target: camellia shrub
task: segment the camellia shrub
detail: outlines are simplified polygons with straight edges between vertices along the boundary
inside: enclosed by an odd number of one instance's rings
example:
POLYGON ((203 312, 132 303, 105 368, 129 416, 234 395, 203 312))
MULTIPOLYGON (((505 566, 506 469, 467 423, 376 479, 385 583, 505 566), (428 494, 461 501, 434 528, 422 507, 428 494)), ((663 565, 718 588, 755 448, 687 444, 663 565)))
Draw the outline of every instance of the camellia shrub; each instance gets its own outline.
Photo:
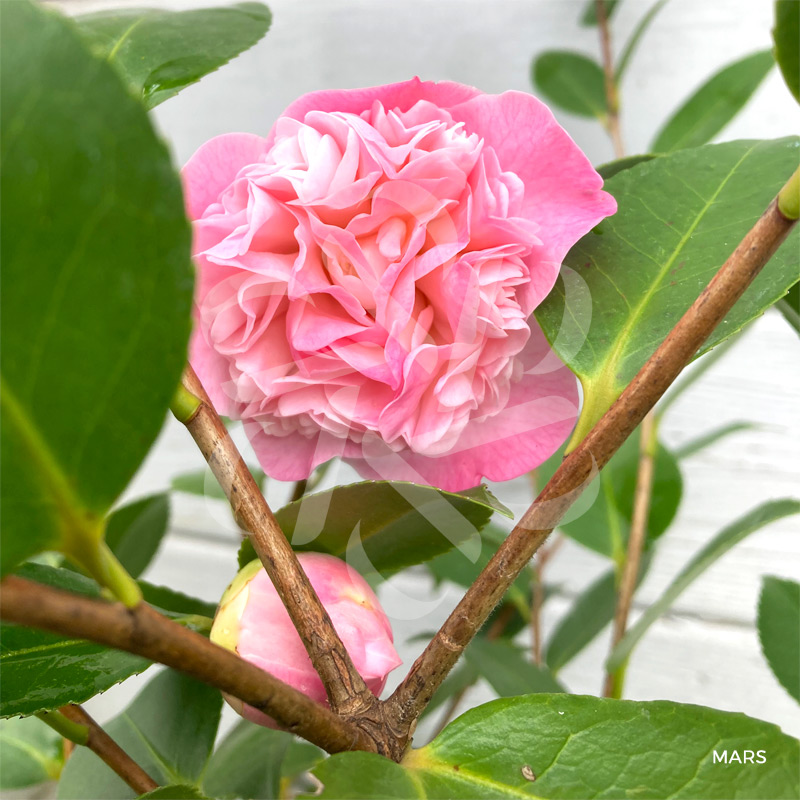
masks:
MULTIPOLYGON (((228 132, 202 145, 178 172, 147 113, 256 43, 270 28, 270 11, 258 2, 177 11, 118 8, 68 19, 30 0, 0 3, 2 216, 2 548, 0 552, 0 788, 12 791, 57 778, 59 798, 786 798, 800 797, 800 744, 770 723, 698 705, 623 700, 627 660, 648 629, 710 565, 747 535, 800 510, 796 498, 770 499, 724 526, 631 626, 630 603, 681 503, 681 459, 740 429, 715 427, 677 453, 660 442, 659 423, 669 407, 752 320, 774 305, 798 331, 800 138, 708 144, 738 112, 776 62, 787 84, 786 105, 800 99, 800 2, 776 0, 773 49, 750 55, 713 75, 665 122, 648 153, 626 155, 619 128, 619 85, 640 40, 667 0, 650 5, 615 64, 609 43, 618 0, 590 0, 580 22, 597 28, 602 64, 573 51, 541 52, 531 66, 534 93, 485 94, 469 86, 414 78, 392 85, 305 94, 290 105, 267 132, 228 132), (170 489, 227 501, 243 537, 237 562, 216 565, 231 583, 217 605, 141 579, 168 526, 169 491, 120 506, 118 499, 149 451, 169 411, 185 427, 211 471, 178 475, 170 489), (415 663, 401 667, 390 619, 379 603, 383 582, 410 568, 463 588, 463 597, 438 632, 417 631, 425 646, 415 663), (556 545, 547 537, 569 537, 609 559, 609 571, 587 587, 542 643, 539 616, 548 592, 543 570, 556 545), (558 673, 609 624, 613 630, 601 697, 572 695, 558 673), (611 138, 618 159, 595 168, 546 105, 598 120, 611 138), (101 727, 80 704, 156 664, 164 665, 119 716, 101 727), (486 485, 531 473, 539 493, 517 520, 486 485), (290 503, 272 512, 263 495, 265 481, 293 481, 290 503), (464 692, 481 680, 499 697, 459 715, 464 692), (364 481, 332 486, 324 470, 336 458, 352 466, 364 481), (228 432, 240 423, 259 464, 246 464, 228 432), (223 697, 242 718, 218 742, 223 697), (440 711, 433 737, 418 734, 418 722, 440 711), (689 378, 672 383, 697 358, 689 378)), ((765 576, 757 612, 763 655, 792 702, 800 701, 800 585, 765 576)))

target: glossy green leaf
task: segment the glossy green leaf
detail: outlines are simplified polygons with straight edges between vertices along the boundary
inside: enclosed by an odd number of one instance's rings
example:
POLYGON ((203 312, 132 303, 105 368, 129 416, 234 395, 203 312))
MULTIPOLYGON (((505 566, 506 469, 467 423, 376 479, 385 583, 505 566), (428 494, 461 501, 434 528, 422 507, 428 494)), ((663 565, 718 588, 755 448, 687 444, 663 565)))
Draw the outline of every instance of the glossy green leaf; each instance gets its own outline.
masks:
POLYGON ((601 165, 596 168, 597 172, 606 180, 623 171, 637 165, 651 160, 658 157, 657 154, 641 154, 621 158, 601 165))
POLYGON ((654 622, 669 609, 686 588, 735 545, 752 533, 777 520, 800 512, 800 501, 789 499, 781 499, 766 502, 729 524, 701 549, 688 563, 657 600, 648 607, 644 613, 628 631, 613 651, 608 660, 606 668, 610 671, 617 670, 629 657, 634 648, 654 622))
POLYGON ((796 100, 800 103, 800 4, 795 0, 775 0, 775 25, 772 32, 773 36, 775 57, 787 86, 796 100))
POLYGON ((752 430, 759 427, 757 424, 744 421, 740 421, 730 423, 710 430, 693 439, 690 440, 677 447, 674 452, 675 458, 679 460, 690 457, 723 439, 733 434, 747 430, 752 430))
POLYGON ((217 747, 208 765, 203 783, 203 790, 216 800, 224 800, 228 798, 250 798, 257 800, 264 798, 277 798, 279 794, 283 762, 293 737, 289 733, 265 728, 244 720, 236 725, 217 747))
MULTIPOLYGON (((595 26, 598 24, 597 13, 597 7, 596 0, 587 0, 580 22, 584 26, 595 26)), ((606 19, 610 19, 620 0, 605 0, 606 19)))
POLYGON ((216 612, 216 604, 205 601, 185 594, 171 588, 152 584, 145 581, 138 581, 145 601, 171 616, 199 615, 213 618, 216 612))
MULTIPOLYGON (((798 165, 800 146, 797 136, 773 141, 739 141, 676 152, 627 169, 610 179, 605 187, 618 200, 618 211, 581 240, 566 257, 567 275, 585 281, 592 307, 570 307, 576 325, 562 330, 565 306, 563 278, 536 311, 536 316, 557 352, 580 378, 584 391, 584 405, 572 443, 579 441, 615 400, 756 221, 798 165)), ((702 354, 739 330, 783 295, 797 279, 798 231, 793 232, 697 354, 702 354)))
POLYGON ((146 497, 116 510, 109 517, 106 528, 106 542, 130 575, 137 578, 146 568, 156 553, 167 530, 169 518, 169 497, 165 493, 146 497))
POLYGON ((130 97, 112 69, 89 54, 70 24, 54 13, 20 0, 2 4, 2 83, 0 153, 2 164, 2 386, 2 473, 3 536, 0 563, 3 574, 35 552, 101 535, 103 517, 145 456, 158 433, 185 360, 190 324, 193 275, 190 259, 190 230, 185 217, 179 179, 141 104, 130 97))
MULTIPOLYGON (((344 558, 363 574, 373 572, 386 573, 424 562, 450 549, 479 531, 495 511, 510 517, 510 512, 483 486, 459 493, 449 493, 431 487, 402 482, 367 481, 338 487, 302 498, 276 511, 276 518, 294 549, 320 551, 344 558)), ((243 544, 239 554, 239 565, 244 566, 256 557, 248 538, 243 544)))
POLYGON ((734 713, 664 701, 636 702, 570 695, 535 695, 495 700, 471 710, 452 722, 429 746, 409 752, 401 765, 369 753, 341 753, 323 761, 314 772, 325 786, 319 798, 342 800, 356 798, 532 798, 571 800, 624 797, 729 800, 795 798, 800 790, 800 742, 782 733, 777 726, 734 713), (766 751, 766 764, 730 762, 730 754, 735 751, 741 760, 743 750, 766 751), (719 760, 725 752, 728 763, 715 762, 714 752, 719 760))
MULTIPOLYGON (((197 787, 212 751, 220 717, 222 698, 219 691, 171 670, 164 670, 151 680, 124 711, 103 728, 159 784, 187 784, 197 787)), ((137 797, 136 793, 90 750, 80 747, 71 756, 65 767, 59 785, 58 798, 74 800, 120 800, 137 797)))
POLYGON ((172 785, 162 786, 151 792, 139 796, 139 800, 212 800, 208 796, 202 793, 197 787, 187 784, 170 784, 172 785))
POLYGON ((564 688, 552 675, 546 667, 539 667, 527 659, 525 651, 507 639, 491 639, 476 636, 465 651, 465 658, 482 678, 486 680, 500 697, 508 697, 539 692, 566 692, 564 688))
POLYGON ((38 719, 30 718, 0 720, 0 790, 15 790, 37 785, 44 782, 58 779, 63 763, 63 754, 60 736, 47 725, 38 719))
MULTIPOLYGON (((613 621, 617 601, 615 569, 611 568, 576 598, 569 610, 560 620, 547 641, 544 661, 555 675, 613 621)), ((641 584, 649 569, 652 553, 645 553, 642 558, 637 584, 641 584)))
POLYGON ((152 108, 226 63, 252 46, 266 34, 272 20, 268 7, 256 2, 243 2, 222 8, 194 9, 176 12, 159 9, 110 9, 77 17, 76 21, 82 35, 95 53, 114 67, 133 93, 144 101, 147 108, 152 108))
POLYGON ((536 57, 533 63, 531 76, 534 86, 544 98, 567 111, 583 116, 604 119, 607 113, 607 106, 603 71, 596 61, 580 53, 560 51, 547 51, 536 57))
POLYGON ((722 69, 697 90, 666 123, 657 136, 651 148, 654 152, 665 153, 681 149, 697 147, 707 143, 729 123, 747 102, 773 66, 773 58, 770 51, 762 51, 750 55, 722 69))
POLYGON ((794 581, 766 575, 763 581, 758 607, 758 628, 762 651, 775 676, 791 696, 800 703, 800 584, 794 581))
MULTIPOLYGON (((69 702, 80 703, 149 667, 151 662, 143 658, 94 643, 8 623, 1 623, 0 628, 0 671, 2 675, 2 691, 0 695, 0 716, 28 715, 44 710, 53 710, 69 702)), ((64 590, 95 597, 99 595, 99 587, 92 581, 68 570, 27 563, 16 572, 24 578, 64 590)))

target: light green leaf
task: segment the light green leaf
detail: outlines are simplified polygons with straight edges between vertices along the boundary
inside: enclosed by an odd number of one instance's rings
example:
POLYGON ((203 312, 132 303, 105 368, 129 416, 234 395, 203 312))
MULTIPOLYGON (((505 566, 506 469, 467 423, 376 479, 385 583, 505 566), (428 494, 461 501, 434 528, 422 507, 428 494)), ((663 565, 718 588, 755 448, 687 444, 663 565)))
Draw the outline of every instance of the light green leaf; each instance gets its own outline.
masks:
POLYGON ((587 117, 595 117, 602 120, 608 115, 603 71, 597 62, 582 54, 568 51, 547 51, 535 58, 532 67, 531 78, 535 87, 547 100, 572 113, 587 117))
POLYGON ((13 790, 34 786, 43 782, 58 779, 63 763, 63 755, 60 736, 48 726, 37 718, 0 719, 0 790, 13 790))
POLYGON ((796 100, 800 103, 800 4, 795 0, 776 0, 775 7, 775 25, 772 31, 775 57, 787 86, 796 100))
POLYGON ((172 785, 162 786, 148 793, 139 796, 139 800, 211 800, 193 785, 181 784, 170 784, 172 785))
POLYGON ((169 518, 169 497, 165 493, 146 497, 116 510, 110 516, 106 525, 106 542, 129 574, 137 578, 146 568, 156 553, 167 530, 169 518))
POLYGON ((800 742, 782 733, 777 726, 734 713, 664 701, 637 702, 568 695, 535 695, 496 700, 467 712, 448 726, 429 746, 409 752, 401 765, 369 753, 339 753, 321 763, 314 772, 325 786, 319 798, 342 800, 349 798, 534 798, 566 800, 625 797, 724 800, 796 798, 800 789, 800 742), (766 753, 766 764, 730 762, 733 751, 741 758, 745 750, 766 753), (716 762, 714 754, 727 754, 728 763, 716 762))
POLYGON ((465 651, 465 657, 479 675, 486 680, 500 697, 507 697, 538 692, 566 692, 564 688, 552 675, 546 667, 539 667, 528 660, 523 650, 506 639, 497 639, 491 640, 485 637, 475 637, 465 651))
POLYGON ((747 430, 757 429, 760 426, 752 422, 742 421, 727 424, 711 430, 683 444, 675 449, 674 454, 676 458, 680 460, 690 457, 730 435, 747 430))
MULTIPOLYGON (((580 378, 584 391, 584 406, 571 443, 580 441, 626 386, 717 271, 797 167, 800 145, 797 136, 773 141, 739 141, 681 151, 629 168, 610 179, 605 186, 618 200, 618 213, 600 224, 571 250, 564 263, 586 283, 592 308, 570 308, 578 323, 569 331, 560 329, 564 313, 564 284, 562 279, 536 311, 536 316, 559 355, 580 378)), ((728 338, 780 298, 797 279, 798 231, 794 231, 698 352, 698 356, 728 338)))
POLYGON ((694 93, 668 121, 657 136, 651 148, 654 152, 666 153, 680 149, 693 148, 707 143, 729 123, 747 102, 773 66, 773 58, 770 51, 762 51, 750 55, 726 67, 716 74, 694 93))
POLYGON ((615 671, 627 660, 636 645, 655 621, 668 610, 685 589, 704 572, 735 545, 752 533, 777 520, 800 512, 800 501, 789 499, 783 499, 766 502, 734 521, 723 529, 694 556, 658 599, 648 607, 644 613, 628 631, 610 655, 606 666, 609 671, 615 671))
POLYGON ((775 676, 791 696, 800 703, 800 585, 796 582, 767 575, 763 581, 758 607, 758 629, 763 653, 775 676))
POLYGON ((158 9, 110 9, 74 18, 81 33, 94 53, 113 66, 133 93, 144 101, 147 108, 152 108, 250 48, 266 34, 272 20, 268 7, 256 2, 243 2, 222 8, 195 9, 177 12, 158 9))
POLYGON ((596 169, 603 179, 607 180, 617 174, 638 164, 646 162, 658 157, 658 154, 641 154, 621 158, 598 166, 596 169))
MULTIPOLYGON (((583 14, 580 20, 580 24, 584 26, 595 26, 598 24, 597 13, 596 0, 587 0, 583 14)), ((605 0, 606 19, 610 19, 618 4, 619 0, 605 0)))
MULTIPOLYGON (((140 657, 94 643, 8 623, 1 623, 0 628, 0 671, 2 675, 2 691, 0 695, 0 716, 28 715, 44 710, 53 710, 69 702, 80 703, 149 667, 151 662, 140 657)), ((97 597, 100 591, 96 583, 69 570, 27 563, 16 572, 26 579, 90 597, 97 597)))
MULTIPOLYGON (((545 661, 554 675, 579 653, 613 620, 617 601, 615 568, 606 572, 577 597, 568 611, 555 628, 547 642, 545 653, 545 661)), ((645 553, 641 561, 637 585, 641 584, 649 569, 652 553, 645 553)))
MULTIPOLYGON (((188 784, 197 787, 211 753, 219 722, 222 700, 219 691, 171 670, 164 670, 148 683, 126 710, 104 727, 111 737, 159 784, 188 784)), ((66 763, 59 785, 58 798, 77 800, 120 800, 137 797, 136 793, 90 750, 79 747, 66 763)))
MULTIPOLYGON (((276 519, 295 550, 322 551, 345 559, 363 574, 371 572, 387 573, 426 561, 450 549, 482 529, 495 511, 507 516, 511 514, 483 485, 459 494, 404 482, 367 481, 338 487, 315 494, 308 495, 276 511, 276 519)), ((256 557, 248 538, 240 548, 239 563, 241 568, 256 557)))
POLYGON ((101 535, 103 517, 142 461, 158 433, 186 357, 193 283, 189 227, 185 217, 179 179, 141 104, 129 96, 112 69, 89 54, 70 24, 54 13, 20 0, 2 4, 1 93, 2 237, 2 473, 3 536, 0 564, 3 574, 37 551, 59 547, 91 549, 101 535))
POLYGON ((657 0, 649 9, 640 21, 629 38, 618 60, 615 79, 618 84, 621 82, 622 78, 628 67, 641 39, 657 15, 669 0, 657 0))
POLYGON ((245 797, 257 800, 264 798, 278 798, 283 762, 293 737, 288 733, 259 726, 244 719, 236 725, 217 747, 209 763, 203 783, 203 790, 216 800, 245 797))

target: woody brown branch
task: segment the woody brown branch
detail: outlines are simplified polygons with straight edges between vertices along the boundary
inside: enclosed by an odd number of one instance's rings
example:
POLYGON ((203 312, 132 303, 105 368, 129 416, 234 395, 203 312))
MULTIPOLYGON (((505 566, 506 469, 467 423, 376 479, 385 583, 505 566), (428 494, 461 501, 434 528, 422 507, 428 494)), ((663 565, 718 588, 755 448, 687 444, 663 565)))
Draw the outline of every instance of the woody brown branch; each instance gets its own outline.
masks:
POLYGON ((73 722, 85 726, 88 730, 88 738, 84 746, 91 750, 100 758, 123 780, 139 795, 150 792, 158 788, 158 784, 145 772, 143 768, 132 759, 80 705, 66 705, 59 709, 60 713, 73 722))
POLYGON ((93 641, 114 648, 127 651, 173 668, 219 689, 266 713, 285 728, 331 753, 352 749, 375 750, 375 744, 353 725, 273 676, 203 637, 166 618, 145 603, 132 608, 65 592, 12 575, 0 582, 0 616, 7 621, 93 641))
POLYGON ((347 716, 357 716, 366 712, 377 702, 353 664, 347 651, 286 538, 243 459, 192 368, 187 366, 182 381, 185 389, 201 401, 195 413, 184 422, 221 486, 232 507, 237 524, 248 533, 255 550, 286 608, 326 689, 332 710, 347 716))
POLYGON ((396 720, 397 727, 410 726, 423 710, 460 655, 515 579, 582 491, 596 472, 606 464, 646 415, 734 305, 787 236, 796 220, 785 218, 774 199, 765 212, 620 396, 580 444, 565 460, 481 573, 410 670, 408 675, 388 700, 388 714, 396 720))

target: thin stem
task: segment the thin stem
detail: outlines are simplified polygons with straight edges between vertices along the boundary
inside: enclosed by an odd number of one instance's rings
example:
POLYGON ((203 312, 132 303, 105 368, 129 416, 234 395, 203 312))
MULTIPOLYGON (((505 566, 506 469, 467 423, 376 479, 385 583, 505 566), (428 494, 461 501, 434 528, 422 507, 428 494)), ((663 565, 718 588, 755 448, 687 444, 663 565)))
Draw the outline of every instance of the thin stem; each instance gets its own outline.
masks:
POLYGON ((200 401, 198 407, 185 424, 230 502, 236 522, 248 532, 254 548, 284 604, 326 689, 333 711, 348 715, 359 715, 374 707, 376 700, 358 672, 284 534, 281 530, 264 497, 192 368, 187 366, 183 378, 184 389, 200 401))
POLYGON ((543 572, 546 566, 563 544, 563 536, 559 536, 547 547, 541 548, 534 561, 532 569, 531 631, 532 640, 531 651, 533 662, 537 665, 542 665, 543 661, 542 655, 541 612, 545 597, 543 572))
MULTIPOLYGON (((612 651, 623 637, 625 633, 632 600, 638 581, 642 553, 646 539, 653 484, 657 426, 655 413, 651 410, 642 421, 640 435, 639 458, 630 533, 618 589, 611 647, 612 651)), ((604 693, 606 697, 621 697, 624 679, 624 665, 621 669, 607 672, 604 693)))
POLYGON ((60 713, 74 724, 88 729, 88 740, 82 743, 99 757, 123 780, 139 795, 150 792, 158 788, 158 784, 115 742, 80 705, 68 705, 60 708, 60 713))
POLYGON ((0 582, 0 615, 4 620, 96 642, 114 648, 127 651, 173 668, 219 689, 266 713, 281 726, 330 752, 352 749, 375 750, 375 745, 359 729, 273 676, 202 636, 175 623, 142 602, 132 610, 119 603, 112 603, 73 594, 12 575, 0 582))
POLYGON ((616 158, 623 158, 625 151, 620 130, 619 113, 619 96, 614 67, 610 32, 605 0, 596 0, 596 14, 601 46, 605 88, 607 110, 607 114, 605 126, 612 142, 616 158))
POLYGON ((774 199, 759 220, 744 238, 707 286, 612 406, 565 460, 511 533, 506 539, 415 663, 406 677, 388 701, 387 711, 396 721, 396 727, 411 726, 467 645, 520 572, 600 468, 604 466, 650 410, 751 283, 787 236, 795 223, 781 214, 774 199))
POLYGON ((60 711, 40 711, 35 716, 62 736, 66 740, 72 743, 86 746, 89 738, 89 730, 87 726, 73 721, 69 719, 60 711))

